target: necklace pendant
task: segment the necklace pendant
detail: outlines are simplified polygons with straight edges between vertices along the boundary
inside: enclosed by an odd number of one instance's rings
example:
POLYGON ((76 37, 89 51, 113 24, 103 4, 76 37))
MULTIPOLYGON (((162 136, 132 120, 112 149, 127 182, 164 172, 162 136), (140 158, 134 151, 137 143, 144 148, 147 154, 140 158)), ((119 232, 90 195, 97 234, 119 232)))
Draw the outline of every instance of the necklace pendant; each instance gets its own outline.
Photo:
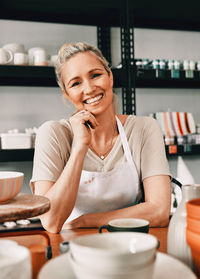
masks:
POLYGON ((102 155, 100 157, 103 161, 105 157, 102 155))

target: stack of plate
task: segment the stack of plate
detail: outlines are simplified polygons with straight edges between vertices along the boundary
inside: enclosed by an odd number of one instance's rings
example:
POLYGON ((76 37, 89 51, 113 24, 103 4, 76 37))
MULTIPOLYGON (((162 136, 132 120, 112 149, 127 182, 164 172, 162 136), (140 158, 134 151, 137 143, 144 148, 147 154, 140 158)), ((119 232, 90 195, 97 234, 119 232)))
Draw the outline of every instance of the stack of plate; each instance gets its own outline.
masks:
POLYGON ((195 126, 195 122, 193 116, 190 112, 174 112, 168 111, 170 112, 156 112, 155 116, 159 123, 161 127, 164 136, 168 137, 181 136, 190 134, 196 132, 195 126))

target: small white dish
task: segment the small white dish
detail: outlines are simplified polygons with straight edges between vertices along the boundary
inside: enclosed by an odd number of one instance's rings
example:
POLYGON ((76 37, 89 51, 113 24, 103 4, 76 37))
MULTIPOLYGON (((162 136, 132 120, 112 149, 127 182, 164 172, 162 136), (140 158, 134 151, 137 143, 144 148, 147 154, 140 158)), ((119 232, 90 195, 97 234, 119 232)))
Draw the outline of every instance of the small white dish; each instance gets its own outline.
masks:
POLYGON ((26 133, 2 133, 0 134, 1 140, 1 149, 28 149, 32 147, 31 142, 31 135, 26 133))
MULTIPOLYGON (((153 279, 175 279, 179 278, 190 279, 197 279, 197 278, 191 269, 185 264, 173 257, 161 252, 157 252, 157 255, 153 279)), ((76 279, 75 275, 69 262, 69 253, 65 253, 51 260, 43 266, 39 274, 38 279, 47 279, 45 278, 52 279, 76 279)))

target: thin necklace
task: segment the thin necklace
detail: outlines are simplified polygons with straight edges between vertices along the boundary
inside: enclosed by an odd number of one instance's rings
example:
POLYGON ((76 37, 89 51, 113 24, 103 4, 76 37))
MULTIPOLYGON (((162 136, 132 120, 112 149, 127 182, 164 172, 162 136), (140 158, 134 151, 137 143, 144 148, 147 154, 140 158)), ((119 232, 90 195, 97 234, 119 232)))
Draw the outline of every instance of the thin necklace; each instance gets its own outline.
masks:
POLYGON ((116 129, 114 127, 111 139, 109 142, 109 145, 105 152, 102 154, 100 154, 97 152, 91 142, 90 146, 89 144, 90 149, 96 154, 97 154, 97 156, 103 160, 104 160, 106 156, 112 148, 114 139, 115 137, 115 133, 116 129))

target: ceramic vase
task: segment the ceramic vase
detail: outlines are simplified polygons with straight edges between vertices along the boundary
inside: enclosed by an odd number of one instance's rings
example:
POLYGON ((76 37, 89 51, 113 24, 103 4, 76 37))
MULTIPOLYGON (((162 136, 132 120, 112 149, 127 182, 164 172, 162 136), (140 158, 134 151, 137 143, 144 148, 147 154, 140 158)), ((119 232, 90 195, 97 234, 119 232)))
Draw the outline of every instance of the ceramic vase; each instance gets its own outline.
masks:
POLYGON ((186 202, 192 199, 196 198, 200 198, 200 184, 193 184, 189 185, 183 185, 182 188, 182 199, 178 207, 175 212, 170 221, 168 230, 167 249, 168 254, 169 254, 177 258, 193 268, 192 259, 190 249, 186 241, 186 214, 187 216, 186 207, 186 202))

